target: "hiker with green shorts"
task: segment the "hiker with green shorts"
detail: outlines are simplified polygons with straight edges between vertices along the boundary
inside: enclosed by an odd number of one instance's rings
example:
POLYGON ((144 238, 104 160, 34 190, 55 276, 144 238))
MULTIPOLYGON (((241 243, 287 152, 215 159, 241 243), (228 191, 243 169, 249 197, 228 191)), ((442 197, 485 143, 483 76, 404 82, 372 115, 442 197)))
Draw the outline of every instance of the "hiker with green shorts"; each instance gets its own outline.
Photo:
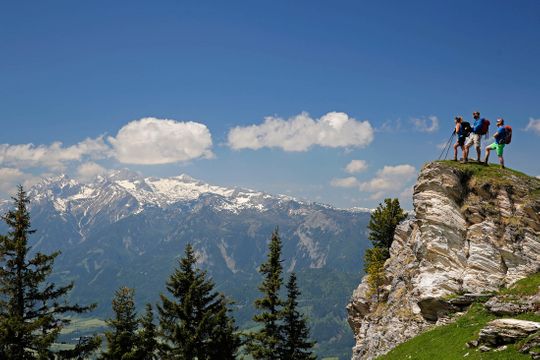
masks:
POLYGON ((490 153, 490 151, 495 150, 497 154, 501 168, 505 168, 504 163, 503 152, 506 142, 506 132, 504 124, 504 120, 502 118, 498 118, 496 123, 497 127, 497 132, 493 135, 496 141, 490 145, 486 147, 486 153, 484 163, 486 165, 488 165, 488 161, 490 153))

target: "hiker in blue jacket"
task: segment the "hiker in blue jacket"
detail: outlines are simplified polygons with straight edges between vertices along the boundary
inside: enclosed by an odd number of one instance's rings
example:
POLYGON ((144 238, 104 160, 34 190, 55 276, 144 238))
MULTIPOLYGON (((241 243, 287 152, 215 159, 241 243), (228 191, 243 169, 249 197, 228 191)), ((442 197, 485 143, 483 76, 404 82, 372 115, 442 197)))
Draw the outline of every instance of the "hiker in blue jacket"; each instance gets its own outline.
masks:
POLYGON ((484 128, 483 123, 487 121, 487 127, 489 127, 489 121, 480 118, 480 112, 476 111, 473 113, 474 123, 472 128, 472 132, 467 139, 464 149, 464 162, 468 162, 469 149, 474 145, 476 149, 477 155, 477 162, 481 162, 481 140, 482 136, 488 131, 484 128))
POLYGON ((486 147, 486 153, 484 163, 484 165, 488 165, 488 161, 491 150, 496 150, 501 168, 505 168, 504 164, 503 151, 507 140, 506 137, 506 130, 504 125, 504 121, 502 118, 498 118, 496 123, 497 127, 497 132, 493 135, 496 141, 490 145, 486 147))

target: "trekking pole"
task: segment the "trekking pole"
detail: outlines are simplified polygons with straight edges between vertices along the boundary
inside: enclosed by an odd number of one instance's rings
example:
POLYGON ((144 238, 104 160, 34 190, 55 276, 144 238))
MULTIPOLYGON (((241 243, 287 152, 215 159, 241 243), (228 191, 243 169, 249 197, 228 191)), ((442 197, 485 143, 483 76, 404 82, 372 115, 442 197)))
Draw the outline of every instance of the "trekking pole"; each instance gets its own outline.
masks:
POLYGON ((453 133, 450 139, 446 152, 444 159, 445 161, 447 157, 447 156, 452 144, 452 140, 454 135, 454 133, 453 133))
POLYGON ((455 131, 453 131, 448 141, 443 148, 441 153, 439 157, 438 156, 438 160, 441 160, 442 158, 443 152, 444 154, 446 150, 446 154, 444 159, 446 159, 447 155, 448 152, 451 145, 452 138, 454 137, 455 133, 455 131))

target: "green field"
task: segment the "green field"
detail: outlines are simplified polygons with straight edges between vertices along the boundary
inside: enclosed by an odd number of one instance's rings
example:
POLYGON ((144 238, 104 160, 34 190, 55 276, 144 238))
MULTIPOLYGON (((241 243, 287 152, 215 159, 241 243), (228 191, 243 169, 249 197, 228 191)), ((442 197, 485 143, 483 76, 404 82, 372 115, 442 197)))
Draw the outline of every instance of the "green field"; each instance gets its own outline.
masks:
MULTIPOLYGON (((477 339, 479 331, 490 321, 499 317, 487 312, 481 303, 473 304, 468 312, 451 324, 434 328, 398 346, 388 354, 378 357, 377 360, 400 360, 405 359, 424 360, 448 360, 465 358, 466 359, 499 359, 503 360, 514 359, 530 359, 530 355, 519 353, 515 345, 508 345, 507 349, 503 351, 481 352, 473 348, 467 348, 466 342, 477 339)), ((521 280, 509 289, 501 291, 501 294, 512 296, 526 296, 536 293, 540 285, 540 273, 521 280)), ((540 322, 540 316, 531 313, 514 316, 513 318, 540 322)))

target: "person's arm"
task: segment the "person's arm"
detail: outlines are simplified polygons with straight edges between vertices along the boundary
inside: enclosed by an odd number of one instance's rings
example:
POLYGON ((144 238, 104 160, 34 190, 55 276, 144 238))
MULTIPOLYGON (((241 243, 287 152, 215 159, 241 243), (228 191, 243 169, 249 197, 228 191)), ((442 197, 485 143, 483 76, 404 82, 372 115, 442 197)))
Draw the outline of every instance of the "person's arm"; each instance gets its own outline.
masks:
POLYGON ((460 129, 461 125, 460 123, 457 123, 455 129, 455 133, 458 134, 459 134, 460 129))

